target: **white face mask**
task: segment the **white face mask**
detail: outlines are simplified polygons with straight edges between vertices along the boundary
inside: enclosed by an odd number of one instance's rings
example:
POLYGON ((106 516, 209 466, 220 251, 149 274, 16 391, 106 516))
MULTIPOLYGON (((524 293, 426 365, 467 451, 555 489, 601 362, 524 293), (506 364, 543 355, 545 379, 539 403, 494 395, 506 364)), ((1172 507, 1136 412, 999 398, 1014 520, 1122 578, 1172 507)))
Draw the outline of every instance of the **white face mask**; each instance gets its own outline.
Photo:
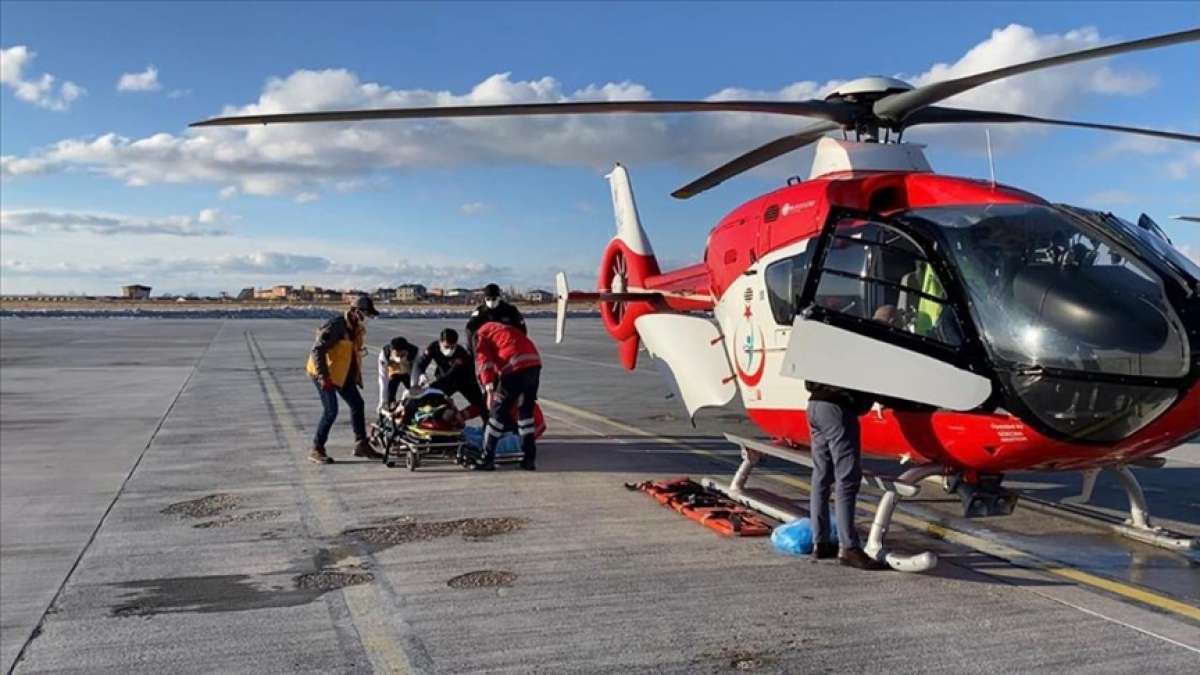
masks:
POLYGON ((456 350, 456 346, 449 346, 441 345, 440 348, 441 351, 444 356, 449 357, 453 355, 456 350))
POLYGON ((499 304, 500 300, 497 298, 489 298, 485 300, 485 304, 487 308, 491 309, 495 309, 499 304))

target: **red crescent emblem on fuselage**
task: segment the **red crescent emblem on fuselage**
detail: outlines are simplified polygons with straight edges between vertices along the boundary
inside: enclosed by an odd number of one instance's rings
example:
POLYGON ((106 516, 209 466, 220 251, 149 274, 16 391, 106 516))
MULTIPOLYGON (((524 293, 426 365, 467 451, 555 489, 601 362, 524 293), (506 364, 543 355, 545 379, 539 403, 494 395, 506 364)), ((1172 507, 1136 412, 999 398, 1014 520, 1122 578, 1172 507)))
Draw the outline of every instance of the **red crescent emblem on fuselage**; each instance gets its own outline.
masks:
POLYGON ((758 339, 757 344, 753 338, 755 330, 752 318, 752 312, 748 304, 743 315, 751 325, 746 344, 742 345, 739 339, 740 331, 735 331, 735 356, 733 360, 738 377, 746 386, 751 387, 757 386, 763 376, 765 369, 765 353, 762 349, 765 344, 765 338, 761 329, 757 329, 758 339), (744 354, 749 357, 748 367, 754 364, 755 359, 759 356, 757 367, 751 372, 747 373, 742 367, 740 357, 744 354))

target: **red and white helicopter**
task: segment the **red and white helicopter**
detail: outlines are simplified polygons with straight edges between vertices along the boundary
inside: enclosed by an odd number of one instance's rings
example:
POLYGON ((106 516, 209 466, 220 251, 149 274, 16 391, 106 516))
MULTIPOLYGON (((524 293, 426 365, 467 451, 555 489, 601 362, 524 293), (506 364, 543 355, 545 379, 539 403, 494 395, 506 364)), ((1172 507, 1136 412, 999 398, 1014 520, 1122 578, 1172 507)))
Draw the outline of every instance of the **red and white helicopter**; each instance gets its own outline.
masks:
POLYGON ((1085 471, 1085 501, 1100 469, 1114 469, 1131 498, 1127 534, 1161 545, 1193 547, 1196 541, 1174 539, 1151 525, 1144 497, 1128 466, 1161 466, 1156 457, 1200 431, 1200 268, 1172 247, 1162 230, 1146 216, 1135 225, 1110 214, 1057 204, 1016 188, 934 173, 918 145, 902 142, 904 130, 919 125, 969 123, 1033 123, 1092 128, 1200 143, 1198 135, 937 106, 940 101, 1001 78, 1115 54, 1200 40, 1200 28, 1036 60, 917 88, 893 78, 869 77, 848 82, 823 100, 578 102, 288 113, 215 118, 193 126, 551 114, 749 112, 820 119, 739 157, 672 193, 685 199, 789 151, 817 143, 811 174, 735 208, 710 231, 703 261, 680 269, 662 271, 638 216, 627 170, 618 164, 609 177, 618 231, 602 256, 597 293, 570 292, 559 274, 559 340, 568 300, 595 300, 625 368, 635 368, 640 347, 667 365, 689 414, 741 398, 748 415, 775 443, 733 438, 743 448, 743 463, 731 483, 710 482, 734 497, 784 519, 798 515, 782 500, 744 485, 762 453, 807 464, 806 380, 872 393, 884 402, 862 418, 863 452, 909 466, 898 478, 877 480, 885 490, 866 550, 900 569, 926 570, 936 562, 931 554, 903 557, 882 548, 897 497, 915 495, 925 477, 942 476, 957 488, 968 516, 1011 513, 1016 497, 999 486, 1004 473, 1031 470, 1085 471))

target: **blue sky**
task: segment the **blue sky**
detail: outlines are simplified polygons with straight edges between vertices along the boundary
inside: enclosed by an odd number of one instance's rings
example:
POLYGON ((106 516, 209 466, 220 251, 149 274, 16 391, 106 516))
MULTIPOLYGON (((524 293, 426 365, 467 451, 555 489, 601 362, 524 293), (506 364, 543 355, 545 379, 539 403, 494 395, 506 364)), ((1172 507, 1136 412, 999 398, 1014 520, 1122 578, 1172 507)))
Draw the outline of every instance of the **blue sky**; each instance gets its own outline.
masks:
MULTIPOLYGON (((521 286, 547 286, 558 268, 587 284, 613 227, 603 172, 617 160, 629 165, 644 223, 661 258, 670 265, 699 260, 708 228, 737 204, 808 170, 811 153, 797 152, 684 203, 668 192, 747 148, 793 129, 796 121, 734 115, 448 123, 383 123, 189 132, 186 123, 228 111, 606 98, 821 97, 835 82, 877 72, 925 83, 947 70, 955 76, 1055 52, 1200 26, 1200 7, 1194 3, 1014 3, 848 4, 403 3, 5 3, 0 4, 0 45, 5 51, 0 120, 3 178, 2 291, 114 293, 119 283, 141 281, 161 290, 209 292, 282 282, 367 287, 406 281, 471 286, 492 279, 521 286)), ((1200 227, 1167 220, 1172 213, 1200 213, 1200 148, 1194 144, 1150 142, 1084 130, 1046 130, 1023 126, 993 130, 999 179, 1055 200, 1112 210, 1129 218, 1148 211, 1195 257, 1200 249, 1200 227)), ((1085 120, 1200 132, 1200 46, 1191 43, 996 83, 948 103, 1085 120)), ((986 176, 982 128, 913 133, 941 173, 986 176)))

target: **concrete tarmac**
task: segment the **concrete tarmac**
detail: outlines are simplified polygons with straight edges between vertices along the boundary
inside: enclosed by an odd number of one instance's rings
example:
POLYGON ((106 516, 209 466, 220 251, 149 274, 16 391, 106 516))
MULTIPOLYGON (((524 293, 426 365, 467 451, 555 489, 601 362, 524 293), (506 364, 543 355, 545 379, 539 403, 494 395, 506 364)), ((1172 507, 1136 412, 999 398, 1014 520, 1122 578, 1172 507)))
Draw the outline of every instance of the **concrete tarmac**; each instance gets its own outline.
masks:
MULTIPOLYGON (((1195 672, 1200 666, 1200 569, 1194 559, 1127 542, 1076 522, 1019 512, 1011 521, 987 521, 1005 547, 982 552, 949 535, 935 540, 918 527, 895 526, 889 539, 899 548, 937 550, 943 561, 932 574, 866 573, 776 554, 765 539, 724 539, 623 488, 622 483, 680 475, 727 475, 738 454, 719 434, 756 435, 737 409, 710 412, 693 428, 652 367, 624 373, 597 320, 572 320, 567 344, 552 345, 552 321, 530 322, 546 359, 542 391, 550 431, 540 444, 539 471, 480 474, 433 462, 413 473, 347 457, 352 441, 344 409, 329 446, 338 463, 319 467, 305 461, 320 404, 302 366, 318 322, 282 320, 3 320, 0 327, 0 642, 5 672, 834 672, 1130 672, 1195 672), (1052 565, 1031 565, 1024 552, 1052 565)), ((1195 448, 1183 447, 1164 470, 1141 473, 1150 501, 1177 529, 1196 528, 1195 448)), ((372 346, 398 333, 419 344, 432 339, 446 321, 398 320, 370 324, 372 346)), ((773 465, 753 480, 801 499, 803 472, 773 465)), ((1028 476, 1029 490, 1067 494, 1077 476, 1028 476)), ((1102 509, 1120 507, 1108 490, 1097 488, 1102 509)), ((375 408, 374 372, 368 367, 366 400, 375 408)))

